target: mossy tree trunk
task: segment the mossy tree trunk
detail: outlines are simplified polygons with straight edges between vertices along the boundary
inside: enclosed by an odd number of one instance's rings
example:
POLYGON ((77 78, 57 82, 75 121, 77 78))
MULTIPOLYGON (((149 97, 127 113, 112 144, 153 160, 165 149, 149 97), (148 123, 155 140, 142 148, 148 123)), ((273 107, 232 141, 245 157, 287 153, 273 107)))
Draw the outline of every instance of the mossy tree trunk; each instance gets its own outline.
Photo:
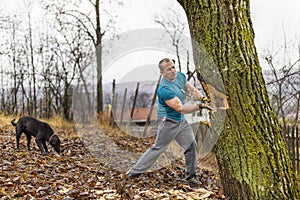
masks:
POLYGON ((223 80, 225 91, 229 98, 229 108, 226 115, 225 125, 217 145, 217 156, 220 173, 223 184, 225 195, 233 199, 257 199, 261 200, 266 199, 300 199, 299 190, 295 176, 293 171, 291 165, 277 119, 271 107, 254 43, 254 33, 250 16, 250 11, 249 0, 241 0, 237 1, 229 0, 178 0, 186 12, 188 18, 192 39, 200 44, 202 48, 207 52, 219 68, 223 80))

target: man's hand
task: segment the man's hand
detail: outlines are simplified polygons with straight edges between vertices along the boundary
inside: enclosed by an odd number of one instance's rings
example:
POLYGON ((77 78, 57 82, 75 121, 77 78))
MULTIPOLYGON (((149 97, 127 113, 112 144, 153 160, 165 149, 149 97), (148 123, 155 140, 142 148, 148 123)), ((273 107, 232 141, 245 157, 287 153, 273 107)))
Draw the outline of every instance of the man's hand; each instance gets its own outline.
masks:
POLYGON ((201 102, 206 103, 210 103, 211 102, 209 98, 205 97, 203 97, 199 99, 201 102))
POLYGON ((214 110, 211 106, 207 105, 211 102, 210 101, 207 97, 203 97, 200 99, 201 100, 197 102, 197 104, 199 107, 199 109, 207 109, 211 111, 215 111, 214 110))
POLYGON ((198 102, 197 104, 199 107, 199 109, 207 109, 211 111, 215 110, 210 106, 207 104, 203 102, 198 102))

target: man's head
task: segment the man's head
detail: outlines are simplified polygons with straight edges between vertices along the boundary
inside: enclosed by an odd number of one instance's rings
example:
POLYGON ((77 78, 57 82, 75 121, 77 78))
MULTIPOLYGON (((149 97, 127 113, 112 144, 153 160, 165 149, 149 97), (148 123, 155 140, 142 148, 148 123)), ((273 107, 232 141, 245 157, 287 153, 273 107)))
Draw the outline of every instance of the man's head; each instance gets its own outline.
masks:
POLYGON ((162 59, 159 63, 159 65, 160 71, 164 78, 171 82, 175 81, 175 80, 177 76, 175 65, 175 61, 171 59, 167 58, 162 59))

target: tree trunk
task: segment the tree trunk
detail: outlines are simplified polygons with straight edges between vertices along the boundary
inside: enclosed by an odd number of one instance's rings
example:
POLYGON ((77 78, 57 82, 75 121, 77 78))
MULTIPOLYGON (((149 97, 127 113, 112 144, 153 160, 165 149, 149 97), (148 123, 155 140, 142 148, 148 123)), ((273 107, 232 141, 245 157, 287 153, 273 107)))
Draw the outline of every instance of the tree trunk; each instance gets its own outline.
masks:
POLYGON ((32 31, 31 22, 31 18, 30 14, 28 14, 29 26, 29 42, 30 56, 32 71, 33 95, 33 115, 36 116, 37 116, 37 101, 36 84, 36 69, 34 63, 34 49, 33 44, 32 31))
POLYGON ((178 0, 186 12, 193 40, 199 43, 202 48, 209 54, 218 67, 222 77, 226 94, 229 98, 229 103, 230 107, 227 112, 224 128, 217 143, 217 157, 219 165, 220 174, 224 189, 225 195, 231 199, 299 199, 300 197, 296 179, 287 153, 285 145, 277 119, 271 107, 254 43, 254 34, 250 17, 250 11, 249 0, 232 1, 218 0, 178 0))
POLYGON ((100 22, 100 0, 96 0, 95 6, 96 20, 96 41, 95 45, 96 53, 97 71, 97 113, 99 114, 103 112, 103 98, 102 79, 102 36, 100 22))
POLYGON ((14 97, 13 106, 13 114, 16 115, 18 114, 18 100, 17 96, 18 92, 17 87, 17 70, 16 53, 16 28, 14 24, 13 25, 12 43, 11 50, 12 48, 12 53, 13 71, 13 99, 14 97))

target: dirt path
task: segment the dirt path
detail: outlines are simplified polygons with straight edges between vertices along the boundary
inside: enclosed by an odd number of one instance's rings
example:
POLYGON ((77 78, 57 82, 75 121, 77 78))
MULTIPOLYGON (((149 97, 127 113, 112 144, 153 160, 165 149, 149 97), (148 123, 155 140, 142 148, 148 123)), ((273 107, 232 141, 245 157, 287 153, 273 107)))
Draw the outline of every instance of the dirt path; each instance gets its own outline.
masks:
POLYGON ((144 149, 151 145, 153 139, 141 140, 119 135, 114 137, 114 133, 105 134, 92 130, 86 130, 84 140, 77 135, 75 131, 68 128, 55 128, 62 141, 62 153, 59 155, 54 152, 52 148, 50 154, 46 156, 40 154, 33 140, 32 143, 32 151, 28 152, 26 149, 26 139, 24 134, 21 138, 21 150, 16 152, 15 145, 15 136, 13 128, 8 124, 0 124, 0 194, 1 199, 117 199, 224 199, 218 177, 212 170, 199 169, 199 177, 203 184, 201 185, 190 185, 182 181, 184 167, 182 160, 178 159, 165 167, 158 166, 156 170, 145 174, 138 178, 129 180, 126 179, 125 171, 131 167, 137 158, 144 149))

